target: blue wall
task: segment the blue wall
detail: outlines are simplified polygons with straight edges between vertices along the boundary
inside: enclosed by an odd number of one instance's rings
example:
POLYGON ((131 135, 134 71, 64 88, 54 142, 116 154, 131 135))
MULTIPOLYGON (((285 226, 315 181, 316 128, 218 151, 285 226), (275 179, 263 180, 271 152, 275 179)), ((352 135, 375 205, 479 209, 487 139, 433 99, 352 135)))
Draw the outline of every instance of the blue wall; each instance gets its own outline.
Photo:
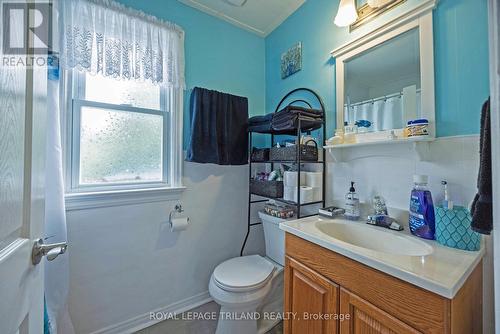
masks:
MULTIPOLYGON (((323 98, 327 109, 328 135, 332 134, 335 127, 335 62, 330 56, 330 51, 418 4, 422 0, 410 0, 390 12, 358 29, 351 35, 346 28, 338 28, 332 23, 339 3, 334 0, 309 0, 273 32, 264 39, 182 4, 176 0, 150 0, 146 1, 128 0, 118 0, 123 4, 139 9, 166 20, 174 22, 183 27, 186 33, 186 78, 187 84, 185 116, 185 143, 189 132, 188 96, 192 87, 199 86, 249 97, 250 115, 273 111, 282 96, 295 87, 308 87, 317 91, 323 98), (280 55, 297 41, 303 41, 303 67, 301 71, 284 80, 280 77, 280 55)), ((478 133, 480 106, 489 94, 488 73, 487 6, 484 0, 440 0, 434 15, 434 24, 436 104, 437 136, 446 136, 478 133)))
MULTIPOLYGON (((434 15, 435 73, 437 136, 445 136, 479 133, 479 117, 481 105, 489 95, 488 56, 487 1, 482 0, 440 0, 434 15)), ((272 112, 282 96, 293 88, 306 86, 313 89, 323 97, 327 109, 328 137, 333 133, 335 126, 335 62, 330 56, 330 51, 379 25, 383 22, 418 4, 421 0, 411 0, 356 30, 351 35, 346 28, 339 28, 334 25, 333 19, 337 11, 338 1, 326 0, 309 0, 266 38, 266 112, 272 112), (303 66, 301 71, 284 80, 280 76, 280 55, 297 41, 303 41, 303 66)))
POLYGON ((183 28, 185 32, 186 84, 184 122, 184 146, 185 148, 189 134, 189 96, 191 88, 198 86, 248 97, 250 114, 262 114, 265 110, 265 44, 264 39, 204 13, 182 4, 176 0, 118 0, 125 5, 137 9, 165 20, 176 23, 183 28))

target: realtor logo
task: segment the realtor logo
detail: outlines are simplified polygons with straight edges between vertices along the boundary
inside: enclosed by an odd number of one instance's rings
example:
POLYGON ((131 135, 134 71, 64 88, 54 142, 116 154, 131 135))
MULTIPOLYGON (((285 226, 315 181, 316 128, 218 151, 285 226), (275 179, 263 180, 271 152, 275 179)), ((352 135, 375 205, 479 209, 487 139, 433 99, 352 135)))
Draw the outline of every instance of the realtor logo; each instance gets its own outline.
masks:
POLYGON ((12 2, 3 3, 2 10, 3 40, 3 54, 8 55, 44 54, 46 54, 52 45, 51 23, 51 11, 52 5, 49 3, 34 3, 12 2))

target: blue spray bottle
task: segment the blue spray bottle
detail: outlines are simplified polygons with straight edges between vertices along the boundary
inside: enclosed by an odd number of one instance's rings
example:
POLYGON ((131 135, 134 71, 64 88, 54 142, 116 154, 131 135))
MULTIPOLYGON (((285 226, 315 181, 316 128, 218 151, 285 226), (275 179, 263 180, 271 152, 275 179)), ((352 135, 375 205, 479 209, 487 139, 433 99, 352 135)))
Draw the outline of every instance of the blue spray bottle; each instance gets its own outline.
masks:
POLYGON ((427 189, 428 177, 425 175, 414 175, 413 179, 414 183, 414 187, 411 193, 409 216, 409 225, 411 233, 419 237, 432 240, 435 239, 435 218, 433 202, 431 192, 427 189))

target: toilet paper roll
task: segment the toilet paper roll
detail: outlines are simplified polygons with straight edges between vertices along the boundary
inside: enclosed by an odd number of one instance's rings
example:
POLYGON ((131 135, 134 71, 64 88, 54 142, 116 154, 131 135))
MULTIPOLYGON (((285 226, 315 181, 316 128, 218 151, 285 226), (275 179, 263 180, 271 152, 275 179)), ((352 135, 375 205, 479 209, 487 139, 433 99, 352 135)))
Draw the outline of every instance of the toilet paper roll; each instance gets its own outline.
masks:
MULTIPOLYGON (((296 187, 297 185, 297 178, 298 172, 296 171, 285 171, 284 174, 284 186, 296 187)), ((300 175, 300 185, 305 185, 305 175, 306 174, 302 173, 300 175)))
POLYGON ((318 187, 322 187, 323 175, 321 172, 306 172, 305 174, 306 180, 305 185, 315 188, 318 187))
MULTIPOLYGON (((305 186, 301 186, 300 189, 301 204, 305 203, 314 202, 313 198, 314 194, 313 189, 312 187, 305 186)), ((288 187, 284 187, 284 200, 287 200, 297 202, 297 187, 286 186, 288 187)))
MULTIPOLYGON (((312 187, 304 186, 300 186, 300 202, 301 204, 305 203, 314 202, 314 190, 312 187)), ((283 199, 287 201, 290 201, 297 202, 297 187, 284 187, 283 192, 283 199)))
POLYGON ((306 203, 313 202, 313 188, 308 186, 301 186, 300 189, 300 202, 302 203, 306 203))
POLYGON ((175 218, 171 219, 170 224, 170 228, 171 232, 174 232, 186 230, 189 224, 189 218, 185 217, 181 218, 175 218))

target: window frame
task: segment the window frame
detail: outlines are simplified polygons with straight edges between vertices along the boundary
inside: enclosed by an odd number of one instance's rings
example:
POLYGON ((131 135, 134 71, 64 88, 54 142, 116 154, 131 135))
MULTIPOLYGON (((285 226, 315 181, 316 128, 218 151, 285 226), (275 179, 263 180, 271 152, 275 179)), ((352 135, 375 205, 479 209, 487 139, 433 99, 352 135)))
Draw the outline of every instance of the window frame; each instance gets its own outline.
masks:
POLYGON ((122 104, 116 104, 94 101, 85 99, 85 80, 86 72, 73 70, 65 74, 65 88, 66 104, 68 112, 64 114, 66 118, 65 145, 65 189, 67 196, 86 194, 97 194, 130 192, 134 194, 141 193, 141 190, 153 190, 157 196, 157 190, 172 190, 177 192, 183 189, 181 172, 182 156, 182 111, 183 93, 182 89, 165 87, 161 86, 160 91, 160 109, 152 109, 122 104), (163 120, 162 157, 162 181, 126 182, 90 185, 80 184, 80 129, 81 111, 83 107, 91 107, 123 112, 133 112, 161 116, 163 120))

